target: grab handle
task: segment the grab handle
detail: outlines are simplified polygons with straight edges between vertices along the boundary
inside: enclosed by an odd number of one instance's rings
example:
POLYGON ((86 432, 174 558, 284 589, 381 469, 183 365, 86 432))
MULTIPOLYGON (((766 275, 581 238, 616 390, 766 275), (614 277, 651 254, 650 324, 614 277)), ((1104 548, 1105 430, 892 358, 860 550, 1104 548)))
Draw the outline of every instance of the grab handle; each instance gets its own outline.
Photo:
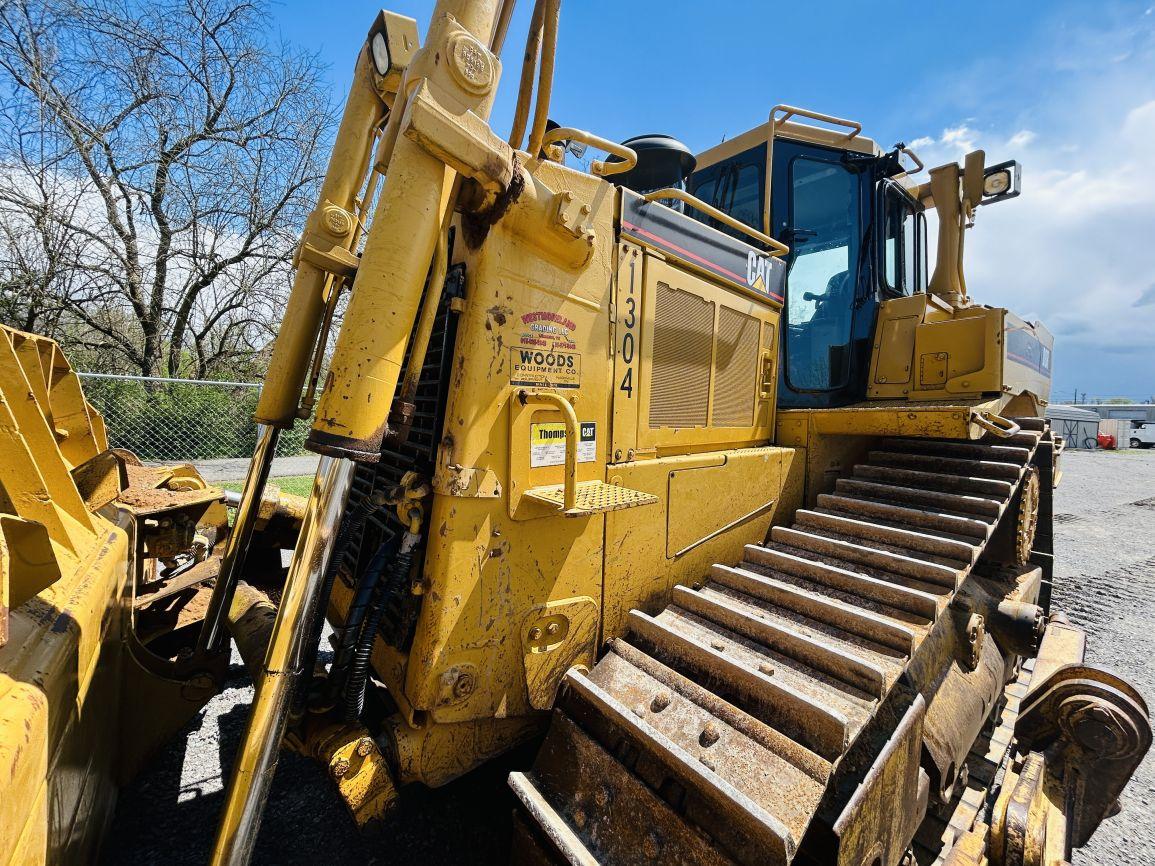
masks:
POLYGON ((634 150, 624 145, 613 142, 580 129, 565 127, 558 127, 546 133, 543 140, 543 147, 547 147, 561 141, 576 140, 622 158, 620 162, 594 161, 590 167, 592 173, 599 176, 607 176, 626 172, 637 166, 637 155, 634 150))
POLYGON ((779 104, 774 107, 770 114, 771 126, 776 128, 778 124, 785 122, 794 116, 804 117, 832 125, 849 128, 851 132, 845 138, 852 139, 860 134, 863 125, 856 121, 841 118, 789 105, 779 104), (782 116, 778 117, 780 111, 782 116))
POLYGON ((783 256, 789 254, 789 247, 772 238, 767 234, 751 227, 685 191, 678 188, 665 188, 645 194, 643 198, 648 202, 664 199, 676 199, 684 202, 699 211, 723 223, 772 248, 771 256, 783 256))
POLYGON ((576 413, 571 403, 558 394, 546 391, 521 390, 517 396, 523 405, 533 404, 552 407, 562 413, 565 426, 565 450, 563 504, 563 511, 569 512, 576 508, 576 479, 580 430, 576 413))
POLYGON ((1020 432, 1021 426, 1014 421, 992 413, 981 411, 974 414, 972 418, 973 422, 983 429, 1000 438, 1009 438, 1020 432))

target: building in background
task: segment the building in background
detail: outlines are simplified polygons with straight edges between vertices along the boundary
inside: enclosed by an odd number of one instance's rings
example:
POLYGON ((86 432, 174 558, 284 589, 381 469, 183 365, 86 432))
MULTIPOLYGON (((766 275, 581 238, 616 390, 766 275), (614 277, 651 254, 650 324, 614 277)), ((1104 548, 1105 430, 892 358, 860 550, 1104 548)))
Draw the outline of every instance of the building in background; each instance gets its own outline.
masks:
POLYGON ((1067 448, 1093 450, 1097 447, 1097 437, 1101 416, 1085 407, 1062 404, 1052 404, 1046 408, 1045 415, 1056 434, 1063 437, 1067 448))
POLYGON ((1061 408, 1075 408, 1093 412, 1103 419, 1127 419, 1139 421, 1150 421, 1155 422, 1155 404, 1149 403, 1135 403, 1131 404, 1117 403, 1098 403, 1094 404, 1083 404, 1065 405, 1061 408))

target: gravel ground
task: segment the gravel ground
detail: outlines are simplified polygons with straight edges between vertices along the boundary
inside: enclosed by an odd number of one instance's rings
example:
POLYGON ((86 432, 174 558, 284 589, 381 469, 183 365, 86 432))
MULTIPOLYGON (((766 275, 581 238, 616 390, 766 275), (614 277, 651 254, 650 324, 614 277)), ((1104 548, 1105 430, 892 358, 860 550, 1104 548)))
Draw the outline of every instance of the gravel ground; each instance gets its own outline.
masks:
MULTIPOLYGON (((1089 660, 1115 668, 1155 704, 1155 648, 1144 638, 1155 619, 1155 450, 1112 452, 1069 452, 1063 457, 1065 474, 1055 502, 1057 546, 1056 603, 1089 632, 1089 660)), ((509 840, 509 815, 513 805, 503 780, 511 767, 528 762, 532 753, 524 750, 485 767, 438 791, 410 788, 399 811, 376 836, 359 836, 319 766, 292 753, 281 757, 253 862, 266 864, 329 863, 423 864, 504 863, 509 840)), ((222 767, 229 768, 243 730, 253 688, 237 657, 226 689, 170 743, 145 775, 123 793, 104 860, 109 864, 205 864, 223 799, 222 767)), ((1155 864, 1155 757, 1149 755, 1123 796, 1123 814, 1104 823, 1088 847, 1074 854, 1073 865, 1155 864)))
MULTIPOLYGON (((1062 457, 1064 474, 1055 497, 1056 552, 1055 603, 1088 632, 1088 661, 1114 669, 1139 690, 1151 707, 1155 708, 1155 650, 1149 630, 1155 622, 1155 449, 1111 452, 1068 452, 1062 457)), ((1087 847, 1074 853, 1073 866, 1120 864, 1155 864, 1155 750, 1149 753, 1122 796, 1123 813, 1103 823, 1087 847)))

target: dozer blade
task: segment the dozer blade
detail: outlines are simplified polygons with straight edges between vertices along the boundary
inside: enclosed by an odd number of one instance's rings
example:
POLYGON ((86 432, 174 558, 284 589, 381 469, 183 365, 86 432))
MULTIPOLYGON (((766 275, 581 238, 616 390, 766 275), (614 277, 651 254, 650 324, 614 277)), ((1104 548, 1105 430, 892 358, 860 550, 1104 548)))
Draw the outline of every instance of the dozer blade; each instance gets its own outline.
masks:
POLYGON ((975 442, 886 438, 813 509, 799 510, 792 527, 775 527, 763 545, 749 545, 737 566, 715 565, 699 585, 675 588, 668 606, 655 616, 633 610, 624 637, 613 641, 592 672, 567 674, 544 745, 532 770, 509 780, 520 803, 514 862, 638 864, 657 862, 790 864, 805 840, 820 839, 823 861, 858 864, 873 850, 882 863, 898 862, 924 813, 926 785, 918 779, 924 702, 915 695, 900 703, 900 677, 978 560, 1026 474, 1043 431, 1034 430, 1006 439, 975 442), (889 712, 882 742, 848 756, 872 718, 889 712), (840 766, 856 781, 839 801, 830 790, 840 766))

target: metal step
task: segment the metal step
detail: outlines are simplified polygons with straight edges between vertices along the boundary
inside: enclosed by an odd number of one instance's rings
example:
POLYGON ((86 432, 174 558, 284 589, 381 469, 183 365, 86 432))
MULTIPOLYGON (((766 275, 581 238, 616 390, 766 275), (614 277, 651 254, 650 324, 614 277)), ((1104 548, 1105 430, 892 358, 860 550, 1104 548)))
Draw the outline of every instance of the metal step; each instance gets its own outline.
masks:
POLYGON ((868 462, 877 466, 884 466, 932 472, 939 472, 985 478, 996 478, 1011 481, 1018 480, 1022 467, 1016 463, 948 457, 936 455, 883 451, 870 451, 867 455, 868 462))
POLYGON ((820 507, 847 514, 862 519, 876 519, 926 531, 932 531, 951 534, 955 536, 976 539, 976 543, 985 543, 993 527, 989 522, 973 517, 861 498, 853 495, 821 494, 816 498, 820 507))
POLYGON ((979 549, 977 544, 880 523, 852 518, 831 511, 802 509, 795 513, 795 524, 815 531, 832 532, 843 536, 859 538, 867 542, 876 542, 907 550, 941 557, 945 560, 969 565, 973 563, 979 549))
POLYGON ((534 853, 518 862, 623 863, 790 863, 825 797, 835 767, 857 739, 973 566, 1014 495, 1040 436, 1026 426, 1011 438, 973 442, 887 438, 812 508, 797 511, 794 525, 773 527, 765 544, 747 545, 740 565, 714 565, 700 584, 674 587, 669 605, 656 615, 631 610, 625 638, 611 641, 606 654, 588 675, 568 673, 548 736, 532 772, 510 777, 521 808, 514 849, 534 853))
POLYGON ((924 490, 879 482, 872 482, 849 478, 840 478, 834 487, 838 493, 863 496, 910 505, 926 505, 952 514, 973 516, 993 524, 999 515, 1003 504, 1000 500, 992 498, 924 490))
POLYGON ((1007 496, 1014 485, 1008 480, 949 474, 938 471, 933 472, 867 464, 854 467, 853 473, 855 477, 919 489, 933 490, 959 493, 973 493, 982 495, 1007 496))

